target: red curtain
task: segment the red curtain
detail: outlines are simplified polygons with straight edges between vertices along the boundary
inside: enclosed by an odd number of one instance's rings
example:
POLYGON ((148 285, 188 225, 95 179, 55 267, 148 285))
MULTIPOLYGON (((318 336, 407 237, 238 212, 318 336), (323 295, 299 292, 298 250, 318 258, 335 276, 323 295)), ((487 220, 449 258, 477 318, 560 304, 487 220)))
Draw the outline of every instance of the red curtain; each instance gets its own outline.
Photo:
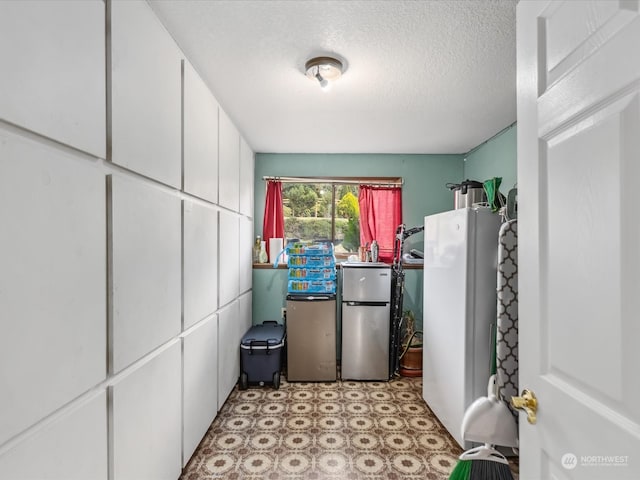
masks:
POLYGON ((360 241, 361 245, 371 244, 374 239, 379 243, 379 261, 389 263, 393 262, 393 251, 396 228, 402 224, 402 191, 400 187, 383 187, 364 185, 360 185, 359 196, 360 220, 360 241))
POLYGON ((267 254, 269 255, 269 238, 284 238, 284 218, 282 196, 282 185, 280 181, 268 180, 267 185, 263 225, 263 234, 262 238, 266 243, 267 254))

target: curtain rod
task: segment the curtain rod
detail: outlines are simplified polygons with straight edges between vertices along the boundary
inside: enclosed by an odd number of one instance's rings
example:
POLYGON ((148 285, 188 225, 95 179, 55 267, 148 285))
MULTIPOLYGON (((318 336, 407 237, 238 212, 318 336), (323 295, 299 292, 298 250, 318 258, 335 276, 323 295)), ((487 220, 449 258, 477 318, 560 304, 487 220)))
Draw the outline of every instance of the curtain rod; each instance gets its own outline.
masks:
POLYGON ((386 180, 378 178, 345 179, 332 177, 328 178, 318 177, 296 177, 274 176, 263 176, 262 179, 266 181, 271 180, 277 180, 286 183, 316 183, 339 184, 363 184, 377 186, 402 186, 404 182, 401 178, 397 180, 386 180))

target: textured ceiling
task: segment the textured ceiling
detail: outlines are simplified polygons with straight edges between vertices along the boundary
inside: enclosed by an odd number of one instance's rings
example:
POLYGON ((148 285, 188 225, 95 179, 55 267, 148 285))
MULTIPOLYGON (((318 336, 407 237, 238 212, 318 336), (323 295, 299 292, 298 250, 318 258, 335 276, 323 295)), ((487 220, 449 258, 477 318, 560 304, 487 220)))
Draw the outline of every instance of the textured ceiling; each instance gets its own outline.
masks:
POLYGON ((252 147, 257 152, 338 153, 466 153, 516 120, 515 85, 515 0, 432 0, 344 1, 294 0, 276 1, 254 0, 148 0, 151 6, 252 147), (347 70, 327 93, 304 75, 304 63, 311 57, 327 53, 346 60, 347 70))

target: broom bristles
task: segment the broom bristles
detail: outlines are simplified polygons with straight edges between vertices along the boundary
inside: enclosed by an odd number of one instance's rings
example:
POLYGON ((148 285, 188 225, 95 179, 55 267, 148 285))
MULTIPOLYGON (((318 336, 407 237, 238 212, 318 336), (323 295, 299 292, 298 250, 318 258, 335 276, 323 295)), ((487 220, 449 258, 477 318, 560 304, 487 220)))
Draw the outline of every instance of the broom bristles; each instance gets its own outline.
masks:
POLYGON ((513 476, 509 467, 509 465, 489 460, 472 460, 470 467, 470 473, 466 480, 513 480, 513 476))
POLYGON ((459 460, 454 469, 449 476, 449 480, 469 480, 471 472, 471 460, 459 460))

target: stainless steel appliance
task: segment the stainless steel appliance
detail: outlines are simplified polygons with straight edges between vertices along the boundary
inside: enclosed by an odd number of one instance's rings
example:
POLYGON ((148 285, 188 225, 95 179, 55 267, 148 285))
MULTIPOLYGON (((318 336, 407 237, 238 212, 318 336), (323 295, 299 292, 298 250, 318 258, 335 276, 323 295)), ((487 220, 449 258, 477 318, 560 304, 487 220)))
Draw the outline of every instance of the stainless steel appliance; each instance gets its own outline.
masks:
POLYGON ((337 380, 336 341, 336 295, 308 294, 289 294, 287 298, 287 314, 286 325, 287 347, 287 380, 292 381, 333 381, 337 380))
POLYGON ((484 190, 483 183, 468 179, 459 184, 454 184, 450 183, 445 186, 454 192, 454 209, 470 207, 477 203, 487 202, 487 198, 484 190))
POLYGON ((389 380, 389 351, 391 280, 391 267, 382 263, 348 262, 341 264, 342 278, 342 328, 341 379, 366 380, 389 380))

